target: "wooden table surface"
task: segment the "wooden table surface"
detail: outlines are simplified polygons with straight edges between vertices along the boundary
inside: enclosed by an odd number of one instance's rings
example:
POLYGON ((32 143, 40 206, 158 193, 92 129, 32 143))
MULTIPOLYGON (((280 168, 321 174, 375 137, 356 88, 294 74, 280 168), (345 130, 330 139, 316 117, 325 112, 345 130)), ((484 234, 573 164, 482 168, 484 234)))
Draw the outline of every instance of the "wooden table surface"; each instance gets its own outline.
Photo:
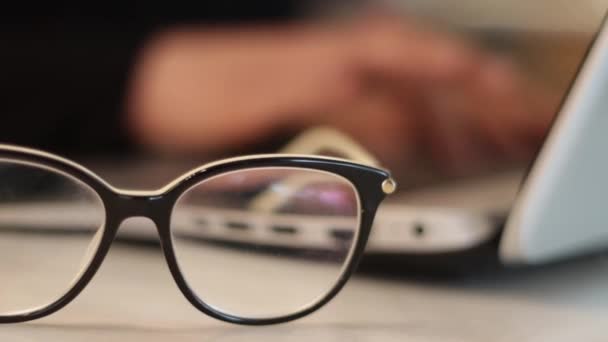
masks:
MULTIPOLYGON (((0 326, 1 341, 187 341, 346 341, 605 341, 608 336, 608 258, 591 257, 564 264, 532 270, 494 270, 481 274, 439 279, 416 279, 404 271, 390 277, 358 272, 336 299, 317 313, 295 322, 269 327, 245 327, 219 322, 198 312, 184 299, 172 280, 158 247, 115 244, 101 268, 90 284, 76 300, 58 313, 35 322, 0 326)), ((32 290, 45 283, 32 284, 32 290)))

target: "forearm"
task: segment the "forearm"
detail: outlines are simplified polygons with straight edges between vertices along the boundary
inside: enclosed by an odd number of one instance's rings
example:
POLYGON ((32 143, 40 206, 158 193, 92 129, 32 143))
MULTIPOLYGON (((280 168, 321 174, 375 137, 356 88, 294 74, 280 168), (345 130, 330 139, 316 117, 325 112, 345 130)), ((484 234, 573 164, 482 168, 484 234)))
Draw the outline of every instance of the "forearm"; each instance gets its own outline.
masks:
POLYGON ((124 123, 133 66, 141 55, 140 51, 152 34, 169 28, 188 24, 210 22, 232 22, 244 20, 267 20, 287 16, 292 2, 271 1, 263 6, 243 1, 235 3, 235 7, 206 2, 187 6, 170 6, 126 1, 119 4, 109 3, 93 7, 77 3, 67 6, 55 5, 25 6, 0 13, 0 111, 2 118, 0 129, 0 141, 66 152, 122 150, 132 144, 124 123))

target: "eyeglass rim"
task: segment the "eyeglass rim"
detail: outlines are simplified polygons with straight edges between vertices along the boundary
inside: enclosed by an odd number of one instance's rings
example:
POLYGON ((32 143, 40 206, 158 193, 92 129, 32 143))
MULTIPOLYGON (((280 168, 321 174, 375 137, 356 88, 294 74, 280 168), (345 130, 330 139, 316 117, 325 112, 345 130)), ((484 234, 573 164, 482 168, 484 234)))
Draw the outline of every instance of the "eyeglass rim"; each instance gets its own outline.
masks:
POLYGON ((79 295, 96 273, 105 257, 121 223, 127 218, 137 216, 146 216, 155 222, 159 235, 163 252, 171 273, 178 287, 187 300, 201 312, 217 319, 227 322, 248 325, 266 325, 287 322, 307 315, 319 309, 336 296, 356 269, 364 250, 378 206, 388 193, 382 187, 388 181, 394 182, 387 170, 361 164, 338 158, 315 156, 280 154, 251 155, 220 160, 206 164, 185 173, 162 188, 152 191, 137 191, 115 188, 96 174, 78 163, 51 153, 24 147, 0 144, 0 159, 11 159, 35 164, 65 173, 87 185, 99 195, 104 205, 106 217, 102 236, 94 255, 88 266, 65 294, 50 304, 24 312, 4 316, 0 315, 0 323, 13 323, 29 321, 47 316, 63 308, 79 295), (358 195, 361 208, 360 213, 359 232, 353 245, 353 255, 345 267, 345 271, 328 293, 317 302, 300 311, 277 317, 263 318, 249 318, 228 314, 218 310, 202 301, 189 287, 177 263, 171 236, 170 226, 172 210, 178 198, 195 184, 207 179, 227 172, 258 167, 291 167, 329 172, 341 176, 352 184, 358 195), (140 207, 142 211, 141 215, 136 214, 140 207), (132 204, 137 206, 125 210, 132 204))
MULTIPOLYGON (((354 185, 346 178, 338 174, 320 170, 312 169, 305 169, 301 167, 277 166, 261 167, 245 168, 227 172, 220 173, 214 176, 205 178, 183 192, 178 197, 172 210, 173 215, 181 200, 189 191, 206 182, 227 175, 254 170, 280 170, 299 171, 314 172, 333 177, 347 184, 354 193, 357 209, 355 218, 356 224, 355 234, 348 248, 348 252, 341 266, 336 280, 330 284, 333 284, 330 288, 341 279, 346 272, 347 268, 351 261, 355 256, 355 248, 353 248, 358 240, 360 232, 362 212, 361 211, 361 200, 360 195, 354 185)), ((200 296, 193 288, 188 280, 188 274, 181 265, 178 258, 176 257, 177 266, 184 281, 190 292, 194 294, 198 305, 204 306, 210 310, 218 312, 223 316, 242 317, 247 316, 234 313, 231 314, 229 310, 224 310, 218 305, 214 305, 205 300, 204 296, 200 296)), ((305 310, 314 305, 325 297, 325 292, 318 294, 312 301, 300 306, 300 308, 293 310, 291 314, 295 314, 305 310)), ((256 317, 249 317, 248 320, 257 319, 270 319, 275 317, 279 317, 282 315, 272 315, 264 316, 263 315, 256 317)), ((174 234, 170 234, 172 247, 175 248, 175 238, 174 234)))

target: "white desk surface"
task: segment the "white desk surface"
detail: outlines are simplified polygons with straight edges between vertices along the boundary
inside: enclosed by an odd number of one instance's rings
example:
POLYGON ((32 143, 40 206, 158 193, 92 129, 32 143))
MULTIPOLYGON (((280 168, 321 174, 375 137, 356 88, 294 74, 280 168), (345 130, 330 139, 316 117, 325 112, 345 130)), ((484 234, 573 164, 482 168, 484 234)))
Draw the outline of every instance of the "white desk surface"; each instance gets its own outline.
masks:
POLYGON ((596 257, 542 269, 513 272, 492 272, 485 275, 446 280, 415 280, 408 277, 387 279, 359 273, 333 301, 313 315, 295 322, 267 327, 245 327, 219 322, 196 311, 181 295, 174 283, 158 249, 114 245, 100 270, 89 285, 75 301, 54 315, 30 323, 0 326, 0 341, 149 341, 347 341, 608 341, 608 259, 596 257))

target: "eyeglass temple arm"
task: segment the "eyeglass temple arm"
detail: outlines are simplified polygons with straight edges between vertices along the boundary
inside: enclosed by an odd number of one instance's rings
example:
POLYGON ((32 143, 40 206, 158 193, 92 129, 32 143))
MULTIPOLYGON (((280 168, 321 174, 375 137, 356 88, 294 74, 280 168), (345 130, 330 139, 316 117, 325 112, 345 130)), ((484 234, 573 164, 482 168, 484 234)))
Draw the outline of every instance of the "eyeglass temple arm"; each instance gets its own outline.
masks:
MULTIPOLYGON (((368 151, 349 136, 333 128, 323 126, 310 129, 302 133, 296 137, 283 148, 279 153, 292 154, 316 155, 326 152, 332 152, 341 156, 359 163, 371 166, 380 166, 379 161, 368 151)), ((265 190, 253 198, 249 204, 249 208, 256 211, 267 212, 275 211, 294 193, 307 186, 314 178, 309 177, 302 174, 295 174, 282 180, 281 184, 290 191, 282 192, 277 192, 270 189, 265 190)))
POLYGON ((278 153, 291 154, 320 155, 324 152, 332 152, 340 156, 353 161, 371 166, 380 166, 379 161, 368 151, 353 139, 347 135, 335 129, 329 127, 319 126, 305 131, 297 136, 281 149, 278 153))

